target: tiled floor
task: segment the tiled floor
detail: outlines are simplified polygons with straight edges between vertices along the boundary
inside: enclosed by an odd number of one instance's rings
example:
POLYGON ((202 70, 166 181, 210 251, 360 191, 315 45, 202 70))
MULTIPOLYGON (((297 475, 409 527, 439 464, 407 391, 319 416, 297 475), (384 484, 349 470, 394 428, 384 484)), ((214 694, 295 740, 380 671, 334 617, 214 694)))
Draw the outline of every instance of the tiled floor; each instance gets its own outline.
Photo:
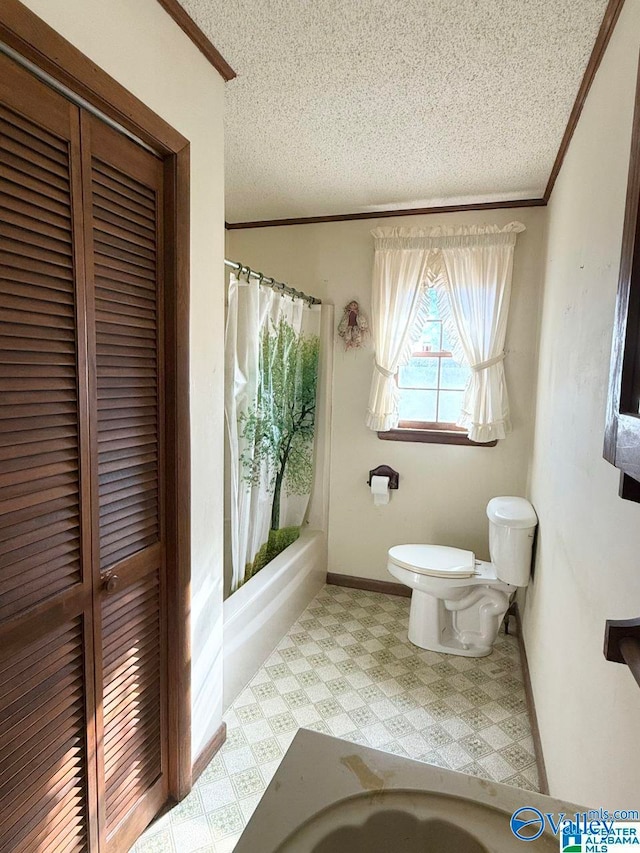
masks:
POLYGON ((148 829, 131 853, 230 853, 299 727, 305 727, 397 754, 528 789, 537 790, 537 772, 525 701, 517 640, 502 633, 490 657, 477 659, 443 655, 414 648, 407 639, 409 599, 327 585, 309 606, 227 713, 228 737, 223 748, 202 775, 187 799, 148 829))

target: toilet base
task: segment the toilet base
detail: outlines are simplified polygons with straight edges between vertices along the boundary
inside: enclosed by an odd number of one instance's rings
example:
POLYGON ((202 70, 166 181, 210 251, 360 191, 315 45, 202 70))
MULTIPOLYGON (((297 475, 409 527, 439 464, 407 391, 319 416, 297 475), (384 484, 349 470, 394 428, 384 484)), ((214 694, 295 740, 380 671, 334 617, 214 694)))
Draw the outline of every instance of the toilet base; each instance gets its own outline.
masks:
POLYGON ((487 656, 491 654, 493 647, 486 648, 470 647, 465 647, 461 644, 458 645, 456 639, 451 637, 449 645, 433 644, 427 645, 417 642, 409 635, 409 640, 416 646, 425 650, 446 654, 477 658, 487 656))
POLYGON ((465 600, 446 600, 416 589, 412 593, 408 637, 413 644, 423 649, 441 653, 470 657, 481 657, 490 655, 499 629, 509 604, 509 596, 503 592, 489 587, 476 587, 475 594, 483 595, 482 605, 465 607, 465 600))

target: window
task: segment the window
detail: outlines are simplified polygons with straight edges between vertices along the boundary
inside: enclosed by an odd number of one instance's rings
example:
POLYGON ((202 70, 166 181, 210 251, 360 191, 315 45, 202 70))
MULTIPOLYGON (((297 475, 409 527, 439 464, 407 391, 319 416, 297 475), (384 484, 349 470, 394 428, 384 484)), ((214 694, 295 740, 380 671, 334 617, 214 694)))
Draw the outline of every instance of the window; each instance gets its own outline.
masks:
POLYGON ((470 367, 454 357, 457 342, 453 340, 440 312, 435 288, 428 288, 424 297, 428 304, 428 315, 414 352, 408 363, 399 369, 396 379, 400 392, 398 428, 387 432, 378 432, 378 437, 387 440, 419 441, 436 443, 475 444, 468 439, 466 430, 456 425, 463 403, 465 390, 470 374, 470 367))
POLYGON ((415 351, 407 364, 398 370, 397 383, 401 393, 399 402, 400 428, 419 428, 459 430, 456 424, 463 404, 464 392, 470 373, 470 367, 454 359, 453 352, 455 345, 440 315, 435 289, 430 288, 424 297, 428 302, 428 315, 415 351))

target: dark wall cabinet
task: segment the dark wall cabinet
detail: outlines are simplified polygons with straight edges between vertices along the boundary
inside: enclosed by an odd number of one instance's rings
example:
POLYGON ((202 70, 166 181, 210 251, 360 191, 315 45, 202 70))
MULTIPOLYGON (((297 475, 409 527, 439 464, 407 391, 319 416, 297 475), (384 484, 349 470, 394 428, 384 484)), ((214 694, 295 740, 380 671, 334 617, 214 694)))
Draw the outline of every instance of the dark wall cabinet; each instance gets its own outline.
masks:
POLYGON ((638 232, 640 225, 640 75, 636 91, 636 102, 633 126, 627 194, 615 321, 613 338, 604 448, 604 457, 621 471, 620 484, 620 497, 640 503, 640 236, 638 232))

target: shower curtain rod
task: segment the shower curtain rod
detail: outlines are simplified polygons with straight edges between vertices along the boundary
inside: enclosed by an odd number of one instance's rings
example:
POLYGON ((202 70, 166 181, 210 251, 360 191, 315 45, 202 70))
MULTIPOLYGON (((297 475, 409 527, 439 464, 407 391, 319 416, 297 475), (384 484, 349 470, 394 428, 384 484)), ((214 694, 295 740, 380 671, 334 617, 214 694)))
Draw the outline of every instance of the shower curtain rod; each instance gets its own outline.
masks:
POLYGON ((241 273, 245 273, 252 278, 258 279, 259 284, 264 284, 276 290, 307 301, 311 305, 320 305, 322 300, 308 295, 272 278, 255 271, 246 265, 226 259, 224 260, 225 266, 229 267, 241 273))

